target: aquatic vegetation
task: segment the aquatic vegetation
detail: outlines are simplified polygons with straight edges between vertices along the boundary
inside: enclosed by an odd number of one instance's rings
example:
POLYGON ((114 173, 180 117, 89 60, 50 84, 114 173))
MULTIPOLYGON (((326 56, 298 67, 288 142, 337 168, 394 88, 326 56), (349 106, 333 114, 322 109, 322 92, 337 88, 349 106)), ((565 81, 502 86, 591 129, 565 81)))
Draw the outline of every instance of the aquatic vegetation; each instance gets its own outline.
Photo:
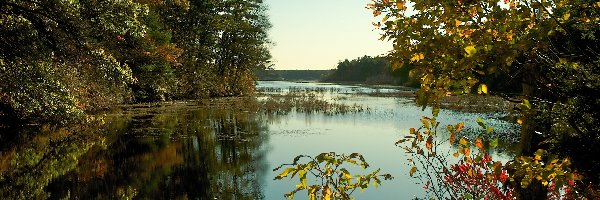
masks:
POLYGON ((272 95, 268 96, 264 99, 259 100, 260 111, 270 114, 285 114, 293 111, 305 113, 323 113, 327 115, 345 114, 361 112, 370 110, 368 108, 364 108, 360 105, 356 104, 348 105, 343 103, 339 103, 334 100, 328 101, 324 99, 323 95, 318 95, 318 93, 310 92, 300 92, 297 91, 293 92, 289 92, 283 95, 272 95))

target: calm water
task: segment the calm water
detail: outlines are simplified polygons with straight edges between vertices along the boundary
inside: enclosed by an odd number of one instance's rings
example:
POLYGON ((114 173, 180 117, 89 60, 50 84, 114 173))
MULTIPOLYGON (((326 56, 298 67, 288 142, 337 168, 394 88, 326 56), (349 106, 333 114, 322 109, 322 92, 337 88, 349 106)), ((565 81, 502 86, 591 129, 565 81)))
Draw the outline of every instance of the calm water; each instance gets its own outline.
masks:
MULTIPOLYGON (((271 200, 284 199, 283 194, 292 190, 297 180, 273 181, 275 174, 272 169, 282 163, 290 163, 296 155, 316 155, 323 152, 351 153, 356 152, 363 154, 371 166, 370 171, 379 168, 395 177, 378 188, 355 193, 356 199, 406 199, 425 196, 423 188, 408 176, 409 167, 406 162, 407 157, 400 148, 393 145, 412 127, 418 127, 421 116, 430 116, 431 110, 423 111, 412 103, 412 98, 378 97, 369 94, 397 92, 405 88, 371 88, 332 84, 277 82, 259 82, 258 89, 268 89, 269 94, 284 93, 290 89, 318 90, 322 98, 341 103, 360 105, 369 111, 342 115, 311 114, 291 112, 285 115, 264 115, 255 112, 256 101, 251 99, 240 101, 225 99, 201 103, 180 103, 170 106, 150 108, 130 108, 120 113, 107 115, 103 126, 90 128, 75 128, 64 130, 41 129, 12 130, 22 136, 14 138, 3 138, 0 159, 0 197, 29 199, 34 198, 108 199, 134 197, 144 199, 266 199, 271 200)), ((506 140, 512 139, 511 132, 518 129, 515 125, 498 119, 503 114, 471 114, 442 110, 438 119, 443 126, 463 121, 474 131, 476 126, 475 119, 480 116, 496 129, 496 134, 506 140)), ((301 194, 295 199, 306 199, 301 194)), ((506 152, 497 156, 507 156, 506 152)))

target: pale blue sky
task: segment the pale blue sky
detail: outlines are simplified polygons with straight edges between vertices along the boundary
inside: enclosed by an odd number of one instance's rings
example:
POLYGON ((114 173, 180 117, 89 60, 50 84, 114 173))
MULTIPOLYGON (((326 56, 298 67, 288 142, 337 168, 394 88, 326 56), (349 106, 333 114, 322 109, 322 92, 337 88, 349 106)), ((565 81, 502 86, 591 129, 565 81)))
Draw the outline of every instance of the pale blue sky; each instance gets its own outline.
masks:
POLYGON ((270 38, 274 44, 271 49, 275 69, 333 69, 340 60, 356 58, 365 55, 374 56, 384 54, 391 49, 391 43, 379 41, 380 34, 371 23, 376 20, 373 16, 371 11, 365 8, 367 3, 371 0, 264 0, 269 8, 268 14, 273 27, 270 31, 270 38))

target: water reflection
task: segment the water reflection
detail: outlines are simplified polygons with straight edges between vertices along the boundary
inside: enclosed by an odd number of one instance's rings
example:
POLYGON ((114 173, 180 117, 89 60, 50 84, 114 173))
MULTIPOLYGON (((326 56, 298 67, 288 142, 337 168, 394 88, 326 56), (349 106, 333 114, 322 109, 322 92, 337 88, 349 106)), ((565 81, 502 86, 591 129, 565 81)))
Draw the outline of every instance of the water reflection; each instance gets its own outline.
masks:
POLYGON ((2 160, 8 160, 21 166, 18 170, 10 167, 2 167, 2 197, 13 199, 47 198, 104 199, 127 198, 158 199, 260 199, 263 195, 261 189, 261 181, 268 170, 265 163, 263 145, 268 139, 265 133, 267 127, 253 112, 233 107, 219 109, 193 106, 185 106, 180 108, 158 109, 137 109, 129 114, 110 117, 101 132, 102 137, 67 137, 55 142, 46 142, 51 140, 38 136, 28 145, 19 142, 14 154, 2 153, 2 160), (93 145, 99 141, 103 141, 105 145, 93 145))
POLYGON ((62 129, 54 130, 48 127, 40 127, 34 128, 30 127, 16 130, 1 130, 3 137, 0 143, 0 199, 44 199, 50 197, 52 193, 45 190, 46 186, 56 178, 65 174, 76 168, 80 157, 84 154, 92 147, 102 143, 102 137, 95 136, 85 129, 80 127, 68 129, 62 129))
MULTIPOLYGON (((133 106, 106 118, 102 127, 75 127, 57 130, 42 128, 3 131, 0 143, 0 199, 43 199, 47 198, 92 199, 114 199, 134 197, 144 199, 282 199, 284 194, 294 188, 294 182, 272 182, 274 175, 271 169, 301 154, 314 155, 324 152, 352 153, 357 152, 365 156, 374 169, 379 168, 397 178, 377 189, 357 194, 356 199, 409 199, 415 196, 422 196, 425 191, 408 176, 407 155, 393 143, 406 134, 409 128, 418 126, 420 117, 432 113, 414 105, 411 99, 369 95, 369 89, 353 86, 307 83, 274 82, 270 83, 259 83, 259 87, 329 87, 334 89, 319 89, 325 96, 345 104, 358 104, 371 110, 347 115, 328 115, 321 113, 300 113, 293 111, 284 115, 259 115, 256 99, 224 99, 187 103, 183 102, 161 107, 143 106, 133 106), (360 94, 348 92, 361 90, 368 94, 360 94)), ((473 114, 442 110, 439 119, 443 124, 454 124, 464 120, 466 128, 477 128, 474 118, 481 117, 494 127, 500 137, 513 138, 514 124, 500 120, 492 114, 473 114)), ((388 92, 397 92, 402 88, 390 88, 388 92)))

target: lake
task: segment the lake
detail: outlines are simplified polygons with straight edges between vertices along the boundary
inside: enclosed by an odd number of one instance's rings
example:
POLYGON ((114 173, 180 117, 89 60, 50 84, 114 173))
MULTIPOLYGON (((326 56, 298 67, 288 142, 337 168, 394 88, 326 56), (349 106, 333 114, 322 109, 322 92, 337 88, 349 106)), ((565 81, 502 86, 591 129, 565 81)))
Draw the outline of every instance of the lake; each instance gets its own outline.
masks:
MULTIPOLYGON (((408 175, 410 167, 406 161, 408 156, 394 143, 408 133, 409 128, 419 128, 421 116, 431 116, 431 110, 416 106, 412 97, 391 95, 398 93, 410 93, 411 89, 399 87, 370 87, 350 85, 319 83, 300 83, 279 81, 259 82, 257 87, 262 93, 256 98, 228 98, 199 101, 166 103, 160 106, 146 105, 126 106, 120 111, 97 116, 105 121, 101 125, 83 128, 52 129, 48 127, 13 129, 15 137, 2 139, 0 162, 0 197, 29 199, 36 198, 112 199, 117 198, 164 199, 264 199, 271 200, 284 199, 283 194, 294 189, 298 179, 272 180, 277 174, 272 169, 284 163, 290 163, 298 155, 316 155, 323 152, 350 153, 361 153, 371 165, 369 172, 378 168, 396 178, 390 181, 384 181, 380 187, 354 192, 355 199, 408 199, 425 196, 424 186, 408 175), (285 94, 291 91, 305 91, 325 100, 342 104, 359 106, 363 111, 344 113, 303 112, 294 110, 281 114, 260 113, 260 100, 272 96, 285 94)), ((442 127, 464 121, 466 130, 477 130, 476 118, 481 117, 491 126, 495 127, 494 134, 506 141, 505 147, 494 155, 501 158, 509 158, 519 126, 500 119, 507 113, 467 113, 443 109, 437 118, 442 127)), ((302 192, 295 199, 306 199, 306 193, 302 192)), ((454 150, 448 144, 446 150, 454 150)))

